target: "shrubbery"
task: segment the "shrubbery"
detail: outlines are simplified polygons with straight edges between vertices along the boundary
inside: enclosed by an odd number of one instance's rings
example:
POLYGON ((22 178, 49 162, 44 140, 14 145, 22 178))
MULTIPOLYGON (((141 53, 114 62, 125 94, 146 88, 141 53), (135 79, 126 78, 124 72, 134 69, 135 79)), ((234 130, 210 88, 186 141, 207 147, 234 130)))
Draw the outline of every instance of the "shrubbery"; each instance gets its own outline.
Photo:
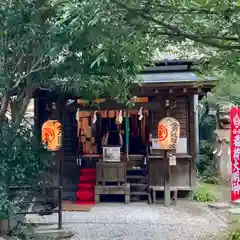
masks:
POLYGON ((199 177, 202 180, 206 183, 210 183, 215 184, 219 182, 218 180, 217 173, 214 161, 213 154, 213 149, 209 143, 208 142, 208 141, 207 141, 204 140, 200 141, 200 149, 199 160, 197 164, 197 166, 199 177))
POLYGON ((34 189, 41 181, 41 176, 43 176, 44 171, 48 168, 51 162, 49 158, 51 156, 38 141, 32 133, 32 129, 25 124, 22 125, 19 129, 15 130, 11 125, 6 123, 1 125, 0 132, 0 219, 7 219, 12 216, 15 212, 18 206, 19 200, 24 196, 19 196, 19 193, 16 194, 10 191, 9 186, 30 186, 34 189))

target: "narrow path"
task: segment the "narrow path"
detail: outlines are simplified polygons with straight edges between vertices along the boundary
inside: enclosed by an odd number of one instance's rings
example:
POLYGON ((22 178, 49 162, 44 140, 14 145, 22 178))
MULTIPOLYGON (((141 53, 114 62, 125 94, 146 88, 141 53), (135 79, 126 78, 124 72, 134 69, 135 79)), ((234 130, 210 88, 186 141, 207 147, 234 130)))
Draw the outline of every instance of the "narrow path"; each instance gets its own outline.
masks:
MULTIPOLYGON (((192 202, 178 202, 177 206, 173 206, 169 208, 159 205, 132 204, 128 205, 120 204, 101 204, 96 206, 89 212, 64 212, 63 219, 64 223, 64 227, 72 230, 76 233, 72 240, 156 240, 201 240, 210 234, 214 233, 226 225, 222 221, 203 205, 192 202)), ((31 217, 33 222, 51 223, 56 224, 58 216, 54 215, 42 217, 36 216, 31 217)))

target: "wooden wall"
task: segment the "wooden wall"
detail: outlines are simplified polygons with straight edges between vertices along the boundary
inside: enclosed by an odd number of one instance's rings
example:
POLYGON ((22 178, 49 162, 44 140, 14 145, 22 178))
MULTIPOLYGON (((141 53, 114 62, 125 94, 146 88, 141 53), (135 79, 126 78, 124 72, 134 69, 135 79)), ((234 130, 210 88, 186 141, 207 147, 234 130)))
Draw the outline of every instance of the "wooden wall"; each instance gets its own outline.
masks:
MULTIPOLYGON (((180 138, 187 138, 187 154, 176 154, 177 160, 177 166, 170 166, 170 180, 171 186, 178 186, 186 189, 187 190, 193 186, 195 182, 196 174, 195 175, 196 170, 195 165, 194 124, 193 97, 193 96, 184 95, 180 96, 176 96, 170 100, 172 106, 170 112, 170 116, 176 118, 180 123, 180 138), (176 104, 172 103, 176 102, 176 104)), ((164 174, 164 167, 163 150, 153 150, 152 153, 158 155, 159 155, 159 159, 154 158, 149 160, 149 185, 163 186, 164 174)), ((168 96, 155 98, 154 101, 159 101, 159 108, 153 111, 152 112, 152 123, 151 130, 153 138, 157 138, 157 127, 158 123, 162 118, 166 117, 165 102, 168 96)))
MULTIPOLYGON (((170 115, 178 120, 180 124, 180 128, 181 132, 180 133, 180 137, 187 137, 188 131, 187 121, 188 111, 188 96, 176 96, 173 101, 174 103, 176 100, 176 104, 177 105, 173 104, 170 115)), ((155 110, 152 111, 152 119, 153 117, 152 124, 152 130, 153 138, 157 138, 157 127, 158 123, 162 118, 166 117, 165 110, 165 99, 160 97, 157 98, 152 101, 159 102, 159 108, 155 110)))

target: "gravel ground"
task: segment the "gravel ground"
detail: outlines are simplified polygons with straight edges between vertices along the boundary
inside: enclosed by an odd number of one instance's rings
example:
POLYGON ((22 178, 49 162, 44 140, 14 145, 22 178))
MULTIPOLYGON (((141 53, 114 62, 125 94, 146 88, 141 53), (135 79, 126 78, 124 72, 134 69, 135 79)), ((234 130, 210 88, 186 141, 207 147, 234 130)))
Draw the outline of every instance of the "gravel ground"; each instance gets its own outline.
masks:
MULTIPOLYGON (((161 205, 133 204, 128 205, 120 204, 101 204, 92 208, 90 212, 64 212, 63 215, 64 227, 72 230, 76 233, 72 240, 197 240, 208 239, 208 234, 213 234, 223 227, 225 227, 225 225, 222 221, 203 205, 191 202, 178 202, 177 206, 174 206, 167 208, 161 205)), ((57 215, 54 214, 49 216, 41 217, 33 215, 28 215, 28 221, 42 223, 48 223, 57 224, 57 215)))

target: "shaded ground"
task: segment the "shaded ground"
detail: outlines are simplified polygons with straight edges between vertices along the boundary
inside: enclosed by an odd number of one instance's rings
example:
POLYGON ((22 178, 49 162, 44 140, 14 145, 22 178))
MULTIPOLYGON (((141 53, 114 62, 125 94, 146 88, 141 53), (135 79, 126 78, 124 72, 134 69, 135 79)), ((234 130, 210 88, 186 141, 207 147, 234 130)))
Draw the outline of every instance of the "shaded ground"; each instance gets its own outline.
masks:
MULTIPOLYGON (((72 240, 128 240, 185 240, 199 240, 208 239, 208 235, 216 232, 223 227, 225 227, 225 224, 213 214, 205 205, 192 202, 186 202, 178 201, 177 205, 167 208, 161 205, 133 204, 126 205, 122 204, 103 204, 97 205, 89 212, 64 212, 63 219, 64 223, 64 227, 72 230, 76 233, 72 240)), ((28 218, 31 218, 32 222, 57 224, 57 215, 54 215, 42 217, 29 215, 28 218)))

